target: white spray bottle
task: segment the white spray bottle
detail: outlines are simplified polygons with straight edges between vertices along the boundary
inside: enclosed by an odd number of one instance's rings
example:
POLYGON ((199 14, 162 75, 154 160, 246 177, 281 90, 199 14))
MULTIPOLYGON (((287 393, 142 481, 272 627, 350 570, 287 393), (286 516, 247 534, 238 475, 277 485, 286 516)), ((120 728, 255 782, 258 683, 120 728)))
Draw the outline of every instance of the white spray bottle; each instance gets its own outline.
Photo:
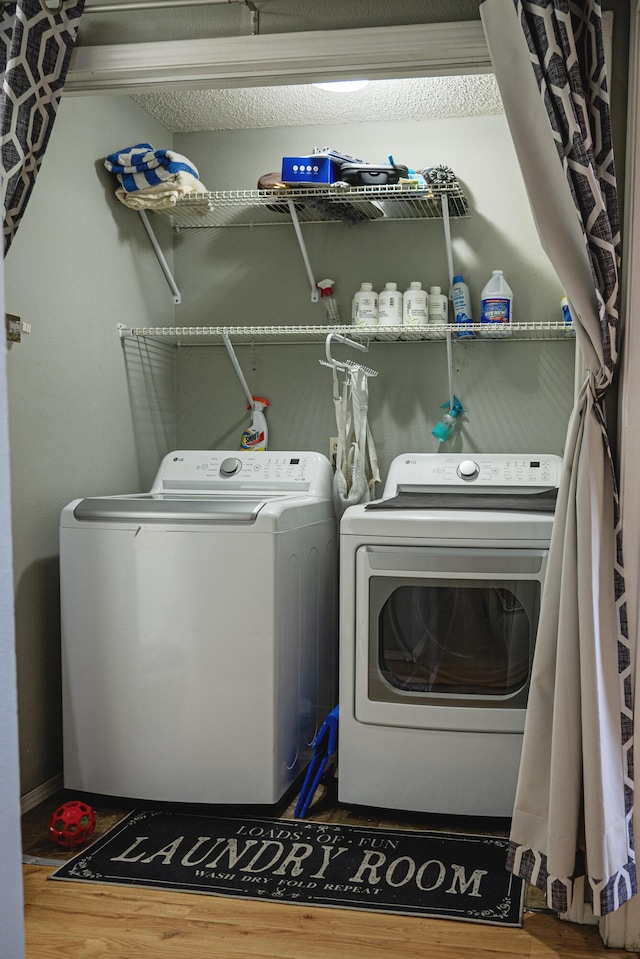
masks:
POLYGON ((269 406, 269 402, 265 398, 259 397, 252 397, 252 405, 248 407, 252 412, 252 422, 250 427, 242 433, 240 448, 243 450, 262 451, 266 451, 268 447, 268 429, 264 410, 269 406))

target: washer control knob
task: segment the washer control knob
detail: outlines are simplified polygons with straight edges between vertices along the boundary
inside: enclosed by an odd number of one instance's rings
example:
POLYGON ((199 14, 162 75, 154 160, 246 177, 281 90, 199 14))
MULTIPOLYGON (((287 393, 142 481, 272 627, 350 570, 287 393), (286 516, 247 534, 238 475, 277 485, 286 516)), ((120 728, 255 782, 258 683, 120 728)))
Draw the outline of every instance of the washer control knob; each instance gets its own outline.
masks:
POLYGON ((464 479, 473 479, 479 474, 479 468, 478 464, 470 460, 461 461, 457 469, 457 472, 460 477, 464 479))
POLYGON ((220 467, 220 475, 223 477, 229 477, 235 475, 241 470, 242 466, 241 460, 235 457, 229 457, 223 461, 220 467))

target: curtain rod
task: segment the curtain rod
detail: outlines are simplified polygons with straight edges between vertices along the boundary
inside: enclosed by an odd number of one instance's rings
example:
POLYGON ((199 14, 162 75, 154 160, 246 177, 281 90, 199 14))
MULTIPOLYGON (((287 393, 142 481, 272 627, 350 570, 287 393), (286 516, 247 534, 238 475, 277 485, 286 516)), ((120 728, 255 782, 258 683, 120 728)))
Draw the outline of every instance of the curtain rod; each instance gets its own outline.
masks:
POLYGON ((251 0, 140 0, 140 2, 125 2, 100 4, 87 4, 84 9, 84 14, 122 12, 193 6, 203 6, 236 3, 243 3, 251 10, 255 12, 256 8, 251 0))

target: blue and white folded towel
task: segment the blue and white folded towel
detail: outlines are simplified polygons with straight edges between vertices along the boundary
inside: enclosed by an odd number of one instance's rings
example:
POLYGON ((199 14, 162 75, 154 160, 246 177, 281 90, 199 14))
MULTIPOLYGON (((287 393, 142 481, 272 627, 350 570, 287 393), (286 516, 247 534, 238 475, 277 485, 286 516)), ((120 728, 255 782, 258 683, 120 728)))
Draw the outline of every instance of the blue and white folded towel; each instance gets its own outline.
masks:
POLYGON ((109 155, 104 161, 106 169, 116 175, 123 189, 128 193, 132 193, 156 186, 180 173, 187 173, 199 180, 199 172, 192 162, 182 155, 173 151, 164 149, 156 150, 151 144, 141 143, 109 155))

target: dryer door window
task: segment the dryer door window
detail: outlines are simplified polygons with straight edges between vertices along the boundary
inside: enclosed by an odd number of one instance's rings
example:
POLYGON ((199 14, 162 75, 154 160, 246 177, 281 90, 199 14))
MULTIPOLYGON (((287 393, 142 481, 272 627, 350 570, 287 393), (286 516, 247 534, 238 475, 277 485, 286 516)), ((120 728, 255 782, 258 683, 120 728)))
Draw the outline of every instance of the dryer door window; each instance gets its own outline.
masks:
POLYGON ((523 711, 526 707, 547 551, 497 549, 364 547, 357 556, 358 651, 356 658, 356 701, 368 721, 401 720, 413 725, 419 706, 443 711, 475 710, 523 711))
MULTIPOLYGON (((534 582, 488 580, 472 583, 457 581, 434 585, 417 582, 395 586, 383 603, 371 630, 376 635, 377 661, 372 670, 373 676, 382 680, 382 694, 387 700, 394 690, 428 696, 510 700, 525 692, 528 684, 539 601, 539 584, 534 582)), ((372 595, 386 592, 384 585, 372 581, 372 595)))

